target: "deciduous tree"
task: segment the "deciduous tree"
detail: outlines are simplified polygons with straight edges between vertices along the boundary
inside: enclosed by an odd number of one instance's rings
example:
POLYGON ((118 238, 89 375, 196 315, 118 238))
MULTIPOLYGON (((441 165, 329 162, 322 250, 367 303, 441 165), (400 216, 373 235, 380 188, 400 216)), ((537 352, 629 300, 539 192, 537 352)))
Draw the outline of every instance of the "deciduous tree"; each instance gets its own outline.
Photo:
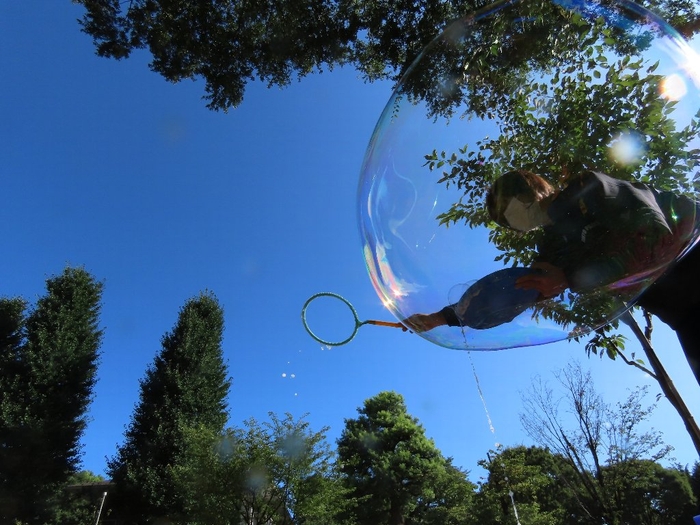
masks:
POLYGON ((596 472, 578 471, 568 458, 544 448, 519 446, 498 451, 489 455, 488 461, 479 462, 488 472, 487 480, 481 484, 475 497, 469 524, 484 525, 493 523, 531 525, 558 525, 562 523, 584 525, 644 523, 654 525, 687 523, 691 521, 696 503, 690 487, 688 470, 664 467, 651 460, 630 459, 603 467, 606 479, 598 481, 596 472), (607 516, 603 518, 587 492, 584 483, 606 483, 610 498, 606 505, 607 516))
POLYGON ((609 523, 647 523, 651 525, 680 525, 690 523, 698 508, 698 503, 692 492, 689 471, 678 468, 666 468, 652 460, 638 460, 634 459, 612 464, 606 468, 606 480, 612 489, 615 518, 609 523))
POLYGON ((519 522, 523 525, 558 525, 564 523, 587 523, 587 517, 576 501, 576 493, 571 485, 578 481, 572 469, 562 457, 551 453, 549 450, 537 447, 518 446, 490 452, 487 459, 479 462, 480 466, 488 471, 486 481, 480 483, 478 491, 474 498, 469 524, 478 525, 496 523, 514 525, 519 522))
MULTIPOLYGON (((242 100, 247 82, 258 79, 271 85, 285 86, 294 78, 337 65, 352 64, 370 80, 384 78, 397 79, 432 39, 452 20, 470 14, 484 4, 470 0, 443 2, 398 0, 393 2, 336 0, 231 0, 224 2, 212 0, 132 0, 127 3, 116 0, 73 0, 86 8, 81 21, 83 31, 92 37, 99 55, 123 60, 137 49, 147 49, 153 57, 149 67, 171 82, 197 78, 204 79, 208 107, 222 111, 237 106, 242 100)), ((692 0, 649 0, 644 5, 659 12, 687 36, 694 34, 700 25, 700 10, 692 0)), ((551 35, 559 36, 558 18, 544 18, 544 23, 528 35, 525 41, 542 42, 551 35)))
POLYGON ((656 519, 670 523, 675 519, 684 519, 688 512, 685 506, 674 503, 669 507, 668 486, 675 484, 683 490, 687 501, 694 499, 691 492, 689 474, 656 467, 658 461, 668 456, 671 448, 663 443, 660 432, 644 427, 655 405, 644 405, 645 388, 633 390, 625 401, 614 405, 605 402, 596 390, 590 373, 583 372, 578 363, 568 365, 561 373, 555 374, 564 393, 556 393, 548 383, 539 378, 534 381, 532 387, 524 396, 524 410, 520 418, 526 433, 539 444, 565 460, 569 473, 563 478, 575 493, 576 500, 585 514, 592 517, 591 523, 605 522, 612 524, 627 523, 624 513, 634 506, 639 515, 656 515, 656 519), (657 476, 662 469, 664 477, 657 476))
POLYGON ((96 523, 98 512, 102 523, 109 516, 109 502, 106 497, 107 488, 100 483, 105 481, 103 477, 88 471, 82 471, 71 475, 66 486, 56 495, 55 505, 57 510, 53 522, 63 525, 83 525, 96 523), (108 505, 102 504, 107 500, 108 505))
POLYGON ((247 420, 243 428, 231 428, 220 434, 194 429, 190 432, 192 451, 187 462, 177 469, 178 487, 190 497, 186 505, 188 520, 198 522, 236 525, 240 523, 273 523, 281 525, 334 525, 341 509, 347 504, 346 492, 340 483, 332 461, 334 456, 325 439, 326 428, 314 432, 304 418, 295 419, 288 413, 282 419, 271 413, 269 422, 260 423, 253 419, 247 420))

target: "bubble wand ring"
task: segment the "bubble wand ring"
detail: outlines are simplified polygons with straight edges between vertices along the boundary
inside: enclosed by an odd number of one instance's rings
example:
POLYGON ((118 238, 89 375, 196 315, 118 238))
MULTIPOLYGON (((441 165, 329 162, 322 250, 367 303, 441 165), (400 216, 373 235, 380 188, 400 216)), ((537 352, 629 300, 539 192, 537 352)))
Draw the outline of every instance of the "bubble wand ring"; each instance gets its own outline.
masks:
POLYGON ((301 312, 301 316, 304 327, 310 336, 317 341, 328 346, 341 346, 351 341, 356 335, 360 327, 367 324, 398 328, 407 331, 406 327, 400 323, 396 322, 392 322, 375 320, 369 320, 361 321, 353 305, 345 298, 338 294, 330 292, 320 292, 310 297, 304 304, 301 312), (306 311, 310 303, 320 297, 330 297, 335 298, 343 302, 350 310, 353 316, 355 325, 351 334, 345 340, 332 342, 324 339, 318 336, 312 331, 307 322, 306 315, 306 311))

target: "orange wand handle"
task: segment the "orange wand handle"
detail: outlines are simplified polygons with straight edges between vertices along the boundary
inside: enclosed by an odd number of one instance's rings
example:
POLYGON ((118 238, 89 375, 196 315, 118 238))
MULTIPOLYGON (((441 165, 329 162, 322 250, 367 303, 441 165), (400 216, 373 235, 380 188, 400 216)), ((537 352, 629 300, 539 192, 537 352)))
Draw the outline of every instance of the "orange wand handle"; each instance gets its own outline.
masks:
POLYGON ((403 331, 407 331, 407 328, 402 324, 397 322, 393 322, 374 320, 368 320, 363 323, 364 324, 370 324, 380 326, 399 328, 403 330, 403 331))

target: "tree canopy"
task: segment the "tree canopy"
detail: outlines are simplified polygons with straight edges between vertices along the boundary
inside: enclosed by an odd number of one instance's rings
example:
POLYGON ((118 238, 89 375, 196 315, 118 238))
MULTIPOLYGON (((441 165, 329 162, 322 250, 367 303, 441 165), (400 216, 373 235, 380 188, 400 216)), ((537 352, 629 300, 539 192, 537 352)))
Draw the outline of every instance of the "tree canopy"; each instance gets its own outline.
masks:
MULTIPOLYGON (((353 512, 359 523, 384 523, 392 525, 429 522, 432 512, 439 513, 452 494, 460 494, 463 498, 461 504, 467 503, 471 486, 466 478, 466 474, 451 465, 451 460, 444 458, 431 439, 427 438, 424 430, 417 420, 408 413, 402 396, 393 392, 382 392, 367 400, 358 411, 358 418, 346 420, 344 429, 338 441, 338 454, 340 471, 358 504, 353 512)), ((456 515, 443 514, 440 519, 445 519, 444 523, 460 523, 459 511, 453 510, 456 515)))
MULTIPOLYGON (((269 85, 284 86, 313 72, 344 65, 355 67, 369 80, 386 79, 397 80, 423 49, 452 20, 468 15, 487 3, 467 0, 440 2, 399 0, 395 2, 335 0, 231 0, 223 2, 214 0, 132 0, 127 3, 116 0, 73 0, 86 8, 81 21, 82 30, 92 37, 98 55, 119 59, 127 58, 136 50, 147 49, 152 57, 150 68, 171 82, 199 78, 204 80, 208 108, 225 111, 242 103, 247 82, 261 80, 269 85)), ((700 8, 691 0, 650 0, 643 5, 657 11, 688 38, 700 28, 700 8)), ((557 32, 556 19, 545 20, 536 34, 542 38, 557 32)))
POLYGON ((0 522, 11 522, 16 519, 32 523, 41 523, 54 518, 56 494, 77 471, 80 460, 80 441, 86 426, 87 412, 96 380, 102 332, 98 324, 103 285, 84 269, 67 267, 62 274, 46 280, 46 292, 31 310, 22 298, 0 298, 0 466, 0 522))
POLYGON ((589 471, 584 472, 588 479, 582 478, 569 459, 546 448, 517 446, 493 452, 480 464, 489 471, 486 481, 481 484, 474 500, 470 524, 489 524, 493 523, 531 525, 557 525, 567 523, 583 525, 645 523, 657 525, 689 523, 698 504, 690 489, 690 476, 687 470, 675 467, 665 467, 651 460, 628 460, 606 467, 606 481, 611 495, 605 516, 586 494, 585 483, 596 482, 596 473, 589 471))
POLYGON ((125 434, 125 440, 114 457, 108 461, 108 473, 117 485, 120 508, 136 520, 182 515, 185 495, 175 490, 174 468, 186 460, 188 450, 187 429, 201 427, 217 433, 222 431, 227 420, 227 398, 230 384, 221 348, 223 333, 223 311, 213 294, 203 293, 187 301, 180 311, 174 329, 162 338, 162 348, 141 382, 139 400, 125 434))
POLYGON ((295 419, 288 413, 282 419, 271 412, 269 421, 260 423, 254 419, 248 419, 242 428, 230 428, 219 434, 199 428, 191 429, 189 436, 192 446, 188 460, 176 469, 177 485, 182 492, 189 495, 185 506, 188 519, 210 523, 237 525, 244 522, 286 524, 332 524, 342 508, 346 506, 345 491, 341 485, 333 464, 333 453, 325 438, 326 428, 316 431, 311 430, 305 418, 295 419))
POLYGON ((551 450, 557 457, 553 476, 567 487, 569 501, 575 505, 583 523, 601 523, 620 524, 637 522, 660 523, 682 523, 692 517, 693 497, 688 471, 662 468, 657 461, 669 456, 671 448, 663 443, 661 433, 653 429, 645 429, 645 423, 656 405, 644 405, 646 390, 641 389, 631 392, 627 399, 614 405, 606 402, 596 390, 590 373, 583 372, 578 364, 573 363, 555 376, 563 390, 558 396, 546 381, 536 378, 530 391, 524 394, 524 410, 521 417, 524 429, 537 444, 551 450), (574 418, 568 425, 563 414, 568 414, 574 418), (673 500, 674 492, 679 497, 678 501, 673 500))

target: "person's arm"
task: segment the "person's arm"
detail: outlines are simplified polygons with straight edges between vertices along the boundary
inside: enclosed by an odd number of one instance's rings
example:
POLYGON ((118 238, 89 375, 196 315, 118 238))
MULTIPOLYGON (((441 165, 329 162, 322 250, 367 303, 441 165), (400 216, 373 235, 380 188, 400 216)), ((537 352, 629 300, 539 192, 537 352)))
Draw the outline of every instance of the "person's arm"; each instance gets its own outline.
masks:
POLYGON ((542 271, 534 272, 517 279, 516 284, 516 288, 527 290, 537 290, 543 298, 549 298, 560 294, 569 287, 569 281, 564 271, 560 268, 545 262, 536 262, 531 266, 542 271))
POLYGON ((413 332, 418 333, 429 331, 439 326, 442 326, 448 324, 446 317, 443 312, 449 309, 447 306, 446 308, 438 312, 427 314, 414 314, 403 320, 402 323, 413 332))

